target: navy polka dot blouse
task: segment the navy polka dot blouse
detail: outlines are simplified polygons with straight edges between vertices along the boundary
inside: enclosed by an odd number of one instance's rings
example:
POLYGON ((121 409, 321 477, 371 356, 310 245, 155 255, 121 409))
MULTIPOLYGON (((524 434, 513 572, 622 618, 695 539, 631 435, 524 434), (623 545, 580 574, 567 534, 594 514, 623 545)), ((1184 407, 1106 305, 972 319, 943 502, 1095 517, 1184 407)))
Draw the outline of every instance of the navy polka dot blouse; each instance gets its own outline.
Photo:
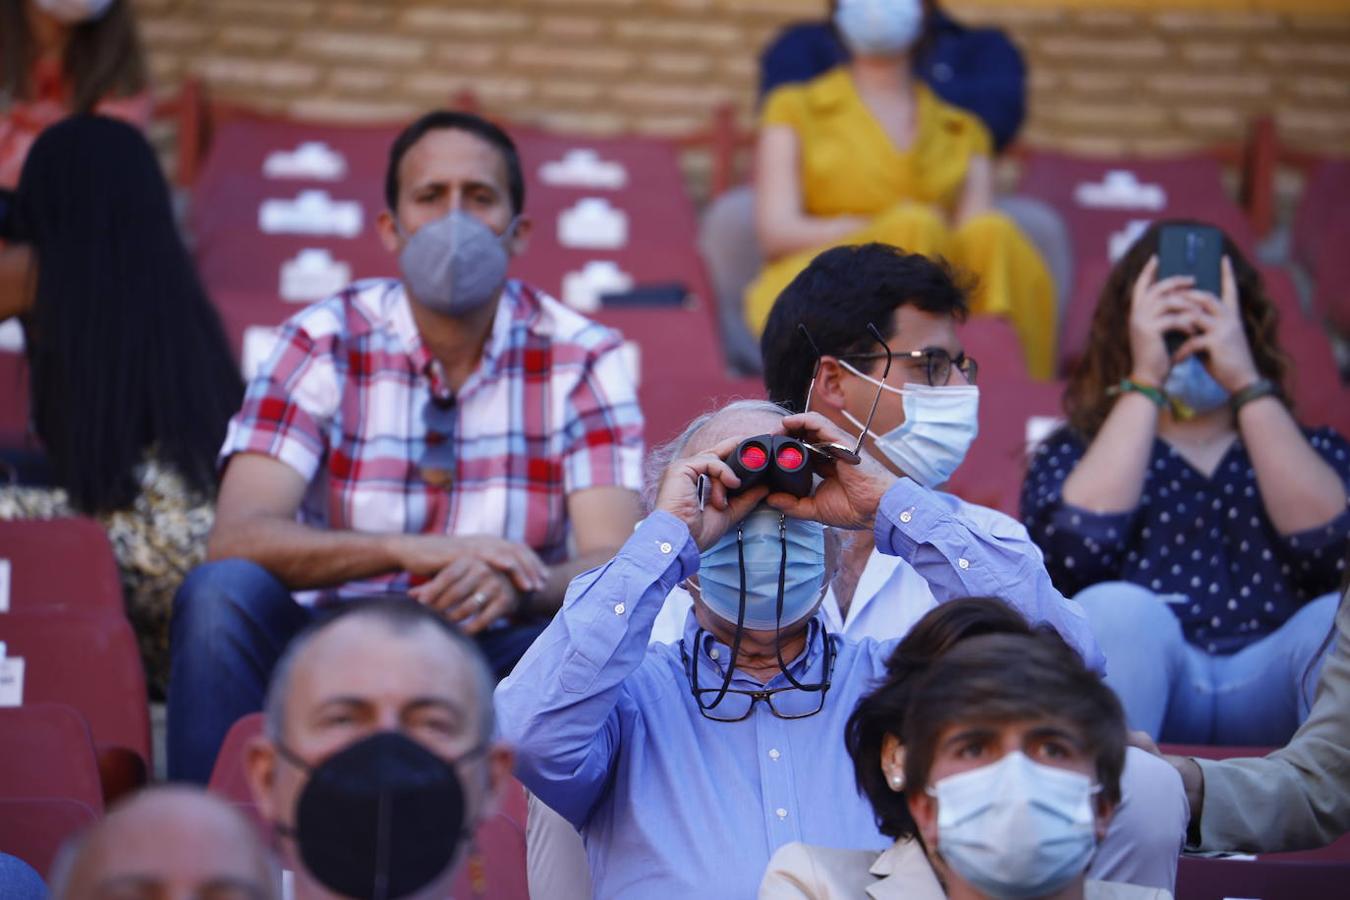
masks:
MULTIPOLYGON (((1350 509, 1320 528, 1287 536, 1280 536, 1265 513, 1251 463, 1241 440, 1235 440, 1210 479, 1203 476, 1164 441, 1155 439, 1139 505, 1133 512, 1100 515, 1066 504, 1060 495, 1064 482, 1084 454, 1085 446, 1066 427, 1044 442, 1034 453, 1021 495, 1021 518, 1044 554, 1046 567, 1056 587, 1067 596, 1102 581, 1125 580, 1165 595, 1184 595, 1185 601, 1171 604, 1189 641, 1211 653, 1232 653, 1275 630, 1304 603, 1338 588, 1350 529, 1350 509)), ((1313 447, 1350 485, 1350 444, 1331 428, 1303 431, 1313 447)))

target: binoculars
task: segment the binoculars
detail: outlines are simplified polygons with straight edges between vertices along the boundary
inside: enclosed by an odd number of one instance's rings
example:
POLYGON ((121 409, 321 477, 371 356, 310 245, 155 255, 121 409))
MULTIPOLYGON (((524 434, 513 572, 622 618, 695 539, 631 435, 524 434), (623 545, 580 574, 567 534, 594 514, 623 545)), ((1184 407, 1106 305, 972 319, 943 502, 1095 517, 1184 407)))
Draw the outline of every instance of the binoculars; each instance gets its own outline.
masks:
POLYGON ((762 484, 770 487, 771 492, 784 492, 799 497, 810 496, 813 482, 813 468, 810 456, 811 451, 805 443, 795 438, 767 434, 744 439, 725 461, 742 481, 740 487, 729 493, 738 494, 762 484))

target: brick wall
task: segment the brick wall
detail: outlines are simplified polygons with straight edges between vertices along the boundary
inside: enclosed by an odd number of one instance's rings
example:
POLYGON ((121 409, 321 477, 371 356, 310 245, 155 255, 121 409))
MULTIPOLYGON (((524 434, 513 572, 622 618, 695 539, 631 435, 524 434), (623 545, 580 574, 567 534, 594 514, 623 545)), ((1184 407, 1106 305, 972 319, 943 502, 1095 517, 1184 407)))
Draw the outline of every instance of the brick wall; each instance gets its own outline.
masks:
MULTIPOLYGON (((752 121, 757 52, 784 22, 817 16, 825 0, 135 0, 158 84, 170 91, 189 73, 199 74, 222 97, 307 118, 402 119, 471 88, 489 111, 520 121, 597 134, 626 130, 676 136, 702 126, 714 105, 731 101, 747 124, 752 121)), ((1240 138, 1249 115, 1273 111, 1285 141, 1316 152, 1350 153, 1350 3, 1333 0, 948 0, 946 5, 963 20, 1001 25, 1011 33, 1032 64, 1031 113, 1023 138, 1030 143, 1087 152, 1166 152, 1240 138)), ((695 180, 707 161, 693 158, 695 180)))

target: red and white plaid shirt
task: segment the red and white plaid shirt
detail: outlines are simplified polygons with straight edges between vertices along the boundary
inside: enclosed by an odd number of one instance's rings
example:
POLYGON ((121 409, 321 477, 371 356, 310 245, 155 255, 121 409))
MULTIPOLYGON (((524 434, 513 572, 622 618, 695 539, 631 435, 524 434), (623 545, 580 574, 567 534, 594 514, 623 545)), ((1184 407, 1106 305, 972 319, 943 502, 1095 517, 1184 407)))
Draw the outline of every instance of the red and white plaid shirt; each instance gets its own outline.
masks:
MULTIPOLYGON (((440 366, 421 341, 401 281, 368 279, 303 310, 283 324, 275 349, 248 386, 242 410, 232 419, 221 453, 221 466, 235 453, 250 452, 274 457, 295 469, 311 484, 299 519, 320 527, 378 533, 488 534, 527 544, 549 563, 566 558, 569 528, 565 498, 572 492, 605 485, 640 489, 643 422, 633 381, 621 355, 621 335, 573 312, 545 294, 512 279, 504 290, 480 365, 455 395, 443 383, 440 366)), ((343 594, 406 588, 409 575, 395 574, 346 585, 343 594)))

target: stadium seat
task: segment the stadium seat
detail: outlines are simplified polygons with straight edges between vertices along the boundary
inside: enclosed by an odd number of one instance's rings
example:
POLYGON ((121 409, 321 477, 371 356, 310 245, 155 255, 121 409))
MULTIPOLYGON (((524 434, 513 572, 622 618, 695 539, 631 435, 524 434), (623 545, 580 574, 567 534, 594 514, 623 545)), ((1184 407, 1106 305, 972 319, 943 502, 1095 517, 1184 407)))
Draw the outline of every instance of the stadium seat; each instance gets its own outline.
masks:
POLYGON ((12 708, 0 708, 0 799, 63 798, 77 801, 96 811, 103 810, 103 797, 94 745, 88 725, 82 716, 70 706, 53 703, 36 703, 12 708))
POLYGON ((252 804, 252 797, 244 772, 244 754, 249 742, 263 732, 263 713, 253 713, 240 718, 230 727, 219 751, 208 784, 208 790, 235 804, 252 804))
POLYGON ((136 639, 126 618, 120 613, 78 614, 43 611, 27 613, 15 612, 0 616, 0 640, 7 644, 7 656, 25 658, 23 703, 66 703, 80 712, 89 724, 100 758, 101 770, 107 771, 121 764, 118 759, 129 753, 145 772, 150 771, 150 727, 144 675, 136 639))
POLYGON ((1344 211, 1350 204, 1350 159, 1323 159, 1311 165, 1294 218, 1292 232, 1293 257, 1304 267, 1315 282, 1314 306, 1320 318, 1330 321, 1339 333, 1350 337, 1350 256, 1343 251, 1350 241, 1350 225, 1345 221, 1344 211))
POLYGON ((991 316, 971 316, 958 330, 965 353, 977 361, 978 367, 977 378, 983 383, 984 378, 997 379, 1015 378, 1022 381, 1028 377, 1024 354, 1014 326, 1008 319, 991 316))
POLYGON ((13 448, 25 447, 31 449, 31 441, 27 438, 28 422, 28 400, 27 369, 22 352, 0 349, 0 447, 13 448))
MULTIPOLYGON (((462 867, 453 889, 453 896, 486 900, 528 900, 525 869, 525 800, 523 788, 513 778, 508 780, 497 800, 497 813, 479 826, 473 848, 462 867)), ((240 718, 229 730, 216 759, 207 789, 229 801, 259 827, 261 835, 269 841, 273 830, 261 819, 253 802, 244 771, 244 753, 250 741, 263 732, 263 714, 255 713, 240 718)))
POLYGON ((49 876, 52 862, 63 843, 75 833, 97 821, 99 814, 87 804, 67 798, 24 798, 20 799, 0 799, 0 848, 24 861, 45 877, 49 876))
POLYGON ((473 846, 458 875, 452 889, 452 896, 482 900, 529 900, 526 871, 525 799, 524 789, 514 778, 510 778, 499 795, 497 813, 481 824, 476 833, 473 846))
POLYGON ((77 517, 46 520, 0 521, 0 559, 8 559, 10 566, 9 607, 13 612, 57 611, 124 614, 123 596, 117 564, 105 530, 93 519, 77 517))
POLYGON ((1022 479, 1033 443, 1046 435, 1034 433, 1051 427, 1061 415, 1062 382, 1040 382, 1023 375, 1022 379, 993 377, 980 380, 979 433, 963 463, 945 489, 969 502, 993 508, 1012 516, 1017 517, 1022 479))

